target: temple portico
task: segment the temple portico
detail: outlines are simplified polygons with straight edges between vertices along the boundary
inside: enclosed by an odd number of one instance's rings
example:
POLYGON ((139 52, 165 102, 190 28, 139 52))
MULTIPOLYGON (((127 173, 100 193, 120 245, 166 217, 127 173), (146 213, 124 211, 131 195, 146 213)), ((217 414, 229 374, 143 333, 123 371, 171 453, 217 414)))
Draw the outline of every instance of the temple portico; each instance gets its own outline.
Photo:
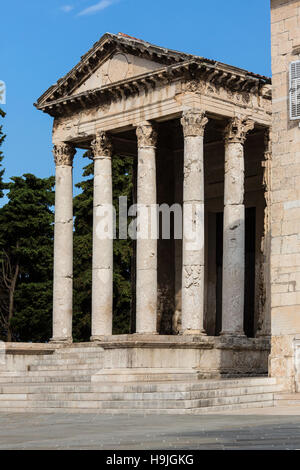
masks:
MULTIPOLYGON (((208 268, 205 264, 205 176, 204 166, 205 150, 204 138, 205 128, 209 120, 203 110, 195 108, 190 110, 184 110, 178 122, 177 132, 180 125, 183 136, 183 163, 182 186, 183 219, 187 226, 183 233, 181 263, 182 282, 181 286, 182 334, 206 335, 205 316, 205 298, 206 294, 205 277, 208 268), (200 243, 190 249, 191 241, 188 225, 200 227, 200 243), (189 217, 193 219, 189 225, 189 217)), ((222 334, 244 336, 245 237, 245 166, 244 148, 248 133, 254 128, 254 123, 248 117, 235 117, 225 121, 222 132, 225 161, 224 166, 224 200, 222 314, 222 334)), ((92 339, 96 340, 104 336, 112 336, 113 300, 113 235, 104 238, 97 234, 97 227, 102 215, 98 213, 99 207, 112 207, 112 166, 114 134, 99 130, 90 143, 94 164, 93 288, 92 299, 92 339)), ((63 289, 67 299, 72 299, 72 249, 65 250, 65 246, 72 247, 72 191, 72 169, 75 146, 63 143, 54 147, 57 169, 57 184, 56 201, 57 209, 56 246, 63 247, 63 252, 55 255, 55 285, 58 289, 55 299, 54 325, 55 329, 54 341, 70 341, 71 300, 66 310, 59 310, 59 289, 63 289), (60 230, 61 223, 67 224, 68 229, 60 230), (65 208, 64 220, 60 214, 61 207, 65 208), (57 153, 64 153, 64 157, 59 159, 57 153), (56 318, 60 319, 60 329, 56 323, 56 318)), ((157 254, 157 240, 150 237, 153 227, 149 227, 149 239, 137 239, 136 274, 137 278, 136 295, 137 299, 136 312, 137 334, 157 334, 158 265, 157 254)), ((156 167, 158 131, 159 125, 146 121, 136 127, 137 165, 137 203, 149 209, 157 204, 157 171, 156 167)), ((111 222, 109 226, 113 227, 113 214, 111 210, 111 222)), ((164 121, 165 128, 169 121, 164 121)), ((257 131, 259 135, 264 131, 257 131)))
POLYGON ((0 407, 5 410, 52 412, 56 409, 113 414, 196 414, 299 404, 300 376, 300 255, 300 226, 299 103, 300 57, 299 34, 300 0, 271 0, 272 46, 272 79, 217 61, 160 47, 124 34, 106 34, 82 57, 77 65, 39 98, 35 106, 53 118, 52 140, 56 174, 54 249, 53 332, 47 343, 2 343, 0 367, 1 394, 0 407), (84 175, 94 173, 94 178, 79 186, 85 190, 75 211, 75 250, 83 250, 84 277, 76 267, 74 322, 73 317, 73 171, 82 152, 93 161, 84 175), (86 233, 81 237, 79 224, 82 219, 86 233), (84 342, 77 343, 79 325, 84 342), (85 286, 84 295, 78 295, 79 285, 85 286), (91 331, 86 330, 90 313, 91 331), (90 195, 93 186, 93 208, 90 195))
POLYGON ((268 180, 265 168, 266 150, 265 138, 271 121, 270 81, 266 78, 215 62, 159 48, 128 37, 106 34, 69 74, 40 98, 36 106, 54 117, 53 139, 56 168, 56 206, 53 319, 53 343, 70 343, 72 339, 72 274, 73 254, 72 169, 76 148, 89 150, 94 163, 94 190, 92 276, 91 341, 106 343, 130 341, 130 336, 113 337, 113 232, 101 237, 99 230, 105 209, 110 207, 108 227, 113 227, 113 209, 112 159, 116 155, 132 157, 136 164, 136 205, 150 211, 164 204, 178 204, 182 211, 182 239, 163 240, 152 235, 160 232, 159 218, 152 218, 147 237, 136 237, 136 297, 134 341, 162 341, 184 343, 176 337, 177 333, 189 344, 194 341, 205 345, 224 344, 243 344, 246 349, 255 343, 256 350, 260 351, 259 338, 266 358, 268 331, 268 312, 264 296, 268 288, 265 264, 269 248, 266 242, 267 192, 268 180))

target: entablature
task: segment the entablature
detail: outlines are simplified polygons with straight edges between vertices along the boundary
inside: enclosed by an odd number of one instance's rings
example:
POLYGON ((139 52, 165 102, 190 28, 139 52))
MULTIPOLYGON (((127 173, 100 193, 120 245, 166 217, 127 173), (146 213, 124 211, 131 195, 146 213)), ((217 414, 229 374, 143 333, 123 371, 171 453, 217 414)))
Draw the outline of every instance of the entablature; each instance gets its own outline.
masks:
POLYGON ((246 102, 250 100, 251 96, 255 96, 265 100, 271 101, 271 86, 269 80, 250 75, 240 70, 229 66, 208 64, 202 61, 189 60, 183 63, 172 65, 111 84, 69 96, 64 97, 41 104, 37 103, 36 107, 54 117, 58 117, 63 115, 67 115, 80 109, 90 109, 97 105, 102 105, 114 101, 120 101, 132 96, 137 96, 143 92, 147 93, 154 90, 158 87, 167 86, 175 81, 180 81, 183 86, 182 91, 189 93, 196 93, 204 95, 217 95, 223 90, 234 99, 234 95, 239 96, 246 102))

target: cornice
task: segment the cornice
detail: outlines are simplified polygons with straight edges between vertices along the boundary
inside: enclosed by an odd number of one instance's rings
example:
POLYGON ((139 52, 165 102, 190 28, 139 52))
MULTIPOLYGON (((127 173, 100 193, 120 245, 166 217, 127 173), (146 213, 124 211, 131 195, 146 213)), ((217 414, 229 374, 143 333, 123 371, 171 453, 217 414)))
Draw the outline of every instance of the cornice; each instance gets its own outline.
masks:
POLYGON ((205 59, 201 59, 197 60, 193 59, 177 64, 173 64, 154 71, 149 72, 127 79, 123 80, 91 90, 70 96, 65 96, 55 100, 39 102, 35 104, 38 109, 55 117, 57 117, 74 112, 79 109, 90 108, 96 106, 100 106, 110 101, 118 100, 124 97, 138 95, 141 90, 146 90, 153 89, 165 83, 171 83, 180 79, 184 82, 184 92, 197 92, 201 93, 203 83, 224 87, 234 92, 245 92, 257 94, 267 99, 271 99, 271 80, 265 77, 257 76, 233 67, 218 63, 216 64, 207 63, 205 59))

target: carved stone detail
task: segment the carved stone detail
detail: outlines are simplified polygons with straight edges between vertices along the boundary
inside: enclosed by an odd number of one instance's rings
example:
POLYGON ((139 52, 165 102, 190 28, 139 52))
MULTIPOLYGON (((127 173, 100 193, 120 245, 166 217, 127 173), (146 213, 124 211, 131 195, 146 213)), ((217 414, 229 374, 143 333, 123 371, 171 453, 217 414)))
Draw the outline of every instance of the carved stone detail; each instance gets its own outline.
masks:
POLYGON ((106 132, 102 131, 101 131, 96 134, 95 139, 91 142, 92 156, 93 159, 102 158, 106 157, 107 158, 111 158, 113 151, 113 146, 110 138, 106 132))
POLYGON ((54 145, 53 150, 54 159, 56 166, 72 166, 73 164, 73 159, 76 153, 76 149, 71 145, 66 143, 62 143, 60 144, 54 145))
POLYGON ((206 81, 197 79, 193 79, 188 81, 183 84, 183 91, 185 92, 198 93, 204 93, 206 92, 208 87, 208 83, 206 81))
POLYGON ((136 130, 138 145, 139 148, 146 147, 156 147, 158 134, 156 129, 155 126, 150 123, 151 122, 146 121, 138 126, 136 130))
POLYGON ((200 287, 200 286, 202 279, 201 280, 202 271, 201 266, 195 265, 192 266, 185 266, 184 269, 184 275, 185 273, 184 279, 185 285, 183 286, 187 289, 188 289, 192 287, 200 287))
POLYGON ((208 122, 208 118, 206 116, 204 111, 194 109, 196 110, 189 110, 184 112, 181 121, 183 127, 184 135, 185 137, 194 136, 204 136, 205 127, 208 122))
POLYGON ((211 81, 207 79, 206 80, 202 78, 198 79, 194 78, 196 79, 191 79, 183 83, 182 88, 183 93, 194 93, 200 95, 207 95, 219 98, 233 102, 238 105, 242 105, 246 104, 247 106, 252 108, 257 105, 259 94, 254 92, 239 90, 235 89, 235 87, 229 83, 223 82, 211 81))
POLYGON ((248 132, 254 128, 254 121, 246 117, 235 116, 229 123, 226 127, 224 132, 225 138, 226 143, 239 143, 244 144, 248 132))

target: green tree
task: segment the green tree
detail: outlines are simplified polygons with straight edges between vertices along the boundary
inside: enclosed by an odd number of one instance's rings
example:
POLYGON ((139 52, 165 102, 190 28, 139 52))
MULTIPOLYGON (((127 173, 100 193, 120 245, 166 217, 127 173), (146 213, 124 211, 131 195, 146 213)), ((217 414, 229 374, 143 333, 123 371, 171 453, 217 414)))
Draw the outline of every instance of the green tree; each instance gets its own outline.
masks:
MULTIPOLYGON (((2 167, 2 163, 4 156, 3 158, 3 153, 0 149, 0 198, 3 197, 3 188, 4 190, 3 184, 3 180, 4 170, 2 167)), ((3 132, 3 125, 0 125, 0 148, 3 144, 6 137, 3 132)), ((3 118, 5 117, 5 113, 0 107, 0 117, 3 118)))
MULTIPOLYGON (((133 243, 131 239, 121 240, 117 238, 114 242, 114 301, 113 330, 114 334, 123 334, 130 333, 131 328, 132 304, 132 271, 133 243)), ((117 220, 117 231, 118 229, 119 205, 119 196, 127 196, 128 208, 133 202, 133 159, 129 157, 114 157, 112 161, 113 187, 113 203, 116 210, 117 220)))
POLYGON ((9 341, 30 341, 39 342, 48 340, 51 334, 53 247, 53 224, 54 218, 52 208, 54 201, 54 177, 41 179, 31 174, 26 174, 21 177, 13 177, 10 183, 6 183, 8 202, 0 210, 0 251, 2 271, 0 275, 0 283, 5 294, 0 305, 0 311, 1 337, 9 341))
MULTIPOLYGON (((82 192, 74 198, 75 231, 74 236, 74 316, 73 335, 75 341, 87 341, 90 335, 92 277, 92 232, 93 210, 93 162, 84 167, 83 175, 85 179, 76 185, 82 192)), ((131 305, 131 276, 132 242, 128 240, 114 240, 114 317, 113 330, 115 334, 129 333, 130 329, 131 305)), ((112 160, 113 178, 113 202, 118 214, 119 196, 127 196, 129 206, 132 202, 132 179, 133 163, 131 158, 114 156, 112 160)), ((88 157, 87 153, 84 157, 88 157)))

